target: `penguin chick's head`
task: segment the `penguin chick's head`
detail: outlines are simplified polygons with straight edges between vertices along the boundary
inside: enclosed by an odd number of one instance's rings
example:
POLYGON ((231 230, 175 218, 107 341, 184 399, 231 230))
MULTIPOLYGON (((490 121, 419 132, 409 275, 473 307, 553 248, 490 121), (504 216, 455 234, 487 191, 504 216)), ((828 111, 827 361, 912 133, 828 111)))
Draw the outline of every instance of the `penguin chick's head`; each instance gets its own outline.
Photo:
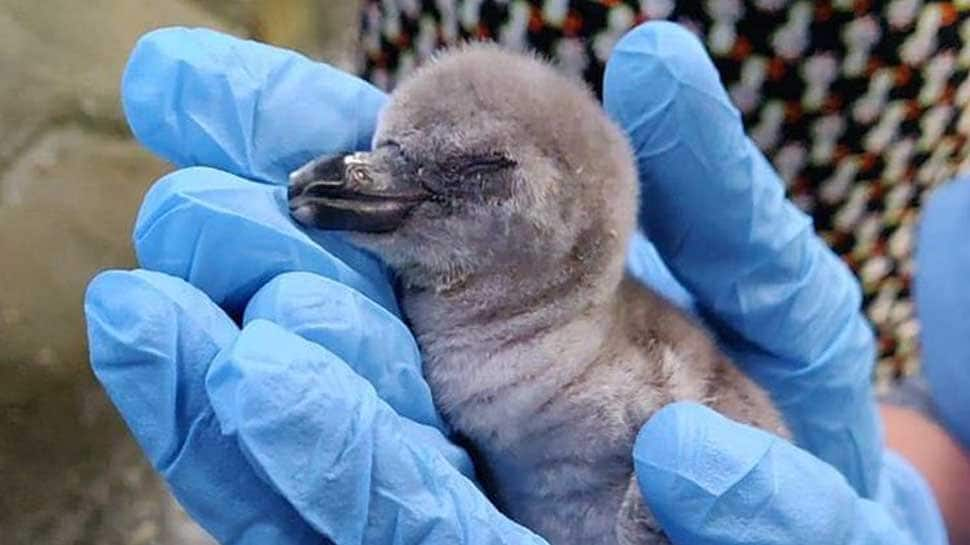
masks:
POLYGON ((566 77, 538 58, 504 51, 493 45, 475 44, 449 51, 422 67, 396 89, 380 116, 371 152, 318 158, 290 175, 290 207, 293 217, 308 227, 353 231, 353 242, 377 253, 411 283, 426 286, 510 267, 531 274, 576 262, 620 275, 626 244, 635 225, 636 192, 635 169, 629 144, 583 83, 566 77))

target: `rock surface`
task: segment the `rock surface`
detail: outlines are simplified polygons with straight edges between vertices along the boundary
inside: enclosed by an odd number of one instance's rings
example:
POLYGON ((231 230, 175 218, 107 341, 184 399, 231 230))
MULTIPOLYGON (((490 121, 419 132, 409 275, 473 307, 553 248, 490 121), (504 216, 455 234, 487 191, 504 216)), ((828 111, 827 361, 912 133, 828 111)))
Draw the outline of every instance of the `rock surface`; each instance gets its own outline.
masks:
POLYGON ((308 16, 314 23, 291 28, 311 2, 254 0, 168 0, 164 2, 44 0, 0 0, 0 177, 0 407, 0 545, 150 545, 155 544, 204 545, 213 541, 187 520, 145 460, 89 370, 81 301, 87 281, 99 270, 134 266, 129 233, 146 188, 170 168, 131 140, 120 109, 119 83, 124 63, 137 38, 151 29, 172 25, 205 26, 288 45, 349 68, 357 18, 357 2, 321 2, 308 16))

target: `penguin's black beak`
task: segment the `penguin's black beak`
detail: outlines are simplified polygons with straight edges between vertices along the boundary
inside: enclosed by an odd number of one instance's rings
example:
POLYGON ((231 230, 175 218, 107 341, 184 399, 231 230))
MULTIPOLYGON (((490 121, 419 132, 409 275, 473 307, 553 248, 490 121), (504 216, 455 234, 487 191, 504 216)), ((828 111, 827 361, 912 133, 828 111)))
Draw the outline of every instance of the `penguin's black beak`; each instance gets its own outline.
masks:
POLYGON ((372 153, 360 152, 347 155, 325 156, 313 160, 290 175, 288 195, 290 214, 304 226, 330 230, 343 230, 378 233, 392 231, 400 226, 411 210, 431 196, 421 185, 410 180, 409 176, 395 176, 394 161, 387 158, 387 151, 379 150, 372 153))

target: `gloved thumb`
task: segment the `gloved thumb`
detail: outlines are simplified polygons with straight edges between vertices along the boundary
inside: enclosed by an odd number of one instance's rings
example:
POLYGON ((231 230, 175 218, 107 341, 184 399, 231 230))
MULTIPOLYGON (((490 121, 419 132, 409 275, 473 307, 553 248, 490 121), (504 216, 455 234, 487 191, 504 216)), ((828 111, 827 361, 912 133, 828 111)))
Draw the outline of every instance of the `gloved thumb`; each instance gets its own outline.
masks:
POLYGON ((900 544, 909 542, 880 504, 859 497, 841 474, 831 466, 777 436, 727 419, 709 408, 694 403, 674 403, 657 412, 639 433, 634 449, 635 470, 644 499, 673 543, 680 545, 713 545, 823 543, 834 545, 867 544, 900 544))

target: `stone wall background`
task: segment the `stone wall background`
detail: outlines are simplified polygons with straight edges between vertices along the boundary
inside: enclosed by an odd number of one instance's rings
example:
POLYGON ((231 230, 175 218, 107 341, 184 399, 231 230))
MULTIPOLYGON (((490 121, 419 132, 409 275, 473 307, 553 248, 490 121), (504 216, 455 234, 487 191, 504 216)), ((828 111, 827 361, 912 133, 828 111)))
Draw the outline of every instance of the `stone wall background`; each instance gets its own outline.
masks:
POLYGON ((87 281, 100 269, 134 266, 129 235, 140 200, 150 184, 170 168, 132 141, 120 109, 119 81, 127 56, 138 37, 151 29, 169 25, 206 26, 291 47, 348 69, 353 64, 358 18, 357 0, 43 0, 0 0, 0 488, 0 545, 150 545, 157 544, 200 545, 212 542, 187 520, 156 477, 94 379, 88 365, 81 301, 87 281))

